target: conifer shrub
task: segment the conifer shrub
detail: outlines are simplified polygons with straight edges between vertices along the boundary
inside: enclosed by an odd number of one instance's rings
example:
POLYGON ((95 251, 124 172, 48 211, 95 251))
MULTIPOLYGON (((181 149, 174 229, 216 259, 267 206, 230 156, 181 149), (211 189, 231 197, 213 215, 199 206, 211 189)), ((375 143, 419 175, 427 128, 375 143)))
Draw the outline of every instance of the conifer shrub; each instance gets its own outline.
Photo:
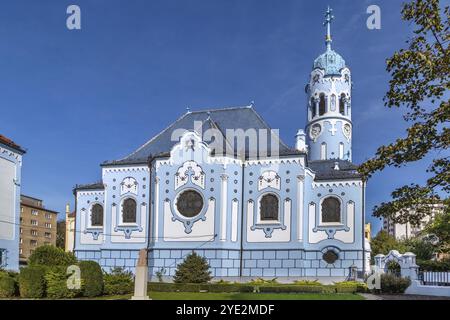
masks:
POLYGON ((120 295, 125 294, 132 293, 134 288, 133 273, 126 271, 122 268, 117 267, 117 268, 112 269, 110 273, 104 273, 104 294, 109 295, 120 295))
POLYGON ((104 287, 103 277, 103 273, 101 267, 97 262, 93 261, 80 261, 78 264, 79 268, 80 266, 82 286, 83 288, 82 292, 83 296, 88 297, 94 297, 102 295, 104 287))
POLYGON ((52 268, 47 269, 45 276, 46 284, 46 292, 48 298, 57 299, 67 299, 76 297, 80 295, 83 289, 79 289, 71 288, 68 284, 68 280, 71 275, 67 273, 67 268, 62 266, 57 266, 52 268))
POLYGON ((208 283, 212 279, 211 274, 210 267, 206 259, 200 256, 197 253, 193 252, 191 254, 187 255, 184 261, 178 265, 175 275, 173 279, 175 283, 194 283, 192 284, 201 283, 208 283))
POLYGON ((45 277, 46 269, 44 266, 36 265, 32 265, 21 269, 19 277, 19 286, 20 296, 23 298, 41 298, 45 296, 46 288, 46 284, 45 277))
POLYGON ((6 272, 0 271, 0 298, 9 298, 15 296, 17 291, 17 284, 15 279, 6 272))
POLYGON ((55 266, 66 266, 73 265, 77 263, 77 259, 75 257, 73 253, 67 252, 60 248, 54 246, 48 245, 44 245, 37 248, 30 256, 28 260, 28 265, 40 265, 52 267, 55 266))

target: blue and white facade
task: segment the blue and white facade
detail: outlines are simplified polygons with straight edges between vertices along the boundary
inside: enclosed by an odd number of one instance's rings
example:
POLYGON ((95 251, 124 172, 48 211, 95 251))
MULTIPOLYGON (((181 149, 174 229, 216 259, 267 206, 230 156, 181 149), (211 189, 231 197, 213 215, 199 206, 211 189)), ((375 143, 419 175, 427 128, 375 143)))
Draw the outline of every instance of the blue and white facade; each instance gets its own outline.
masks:
POLYGON ((287 146, 256 112, 252 106, 187 112, 167 128, 124 159, 102 163, 102 181, 96 184, 79 186, 75 189, 76 207, 75 253, 79 259, 96 260, 106 271, 116 266, 134 270, 140 249, 147 248, 150 278, 160 272, 167 277, 173 276, 177 266, 188 253, 195 251, 208 259, 214 278, 254 278, 258 277, 287 279, 300 278, 348 278, 352 269, 361 275, 367 270, 368 246, 364 239, 364 183, 351 162, 351 74, 343 59, 331 47, 331 38, 328 33, 326 52, 316 59, 306 91, 308 96, 306 108, 308 122, 305 131, 298 130, 294 147, 287 146), (245 137, 242 143, 229 136, 229 132, 245 137))
POLYGON ((22 148, 10 140, 0 135, 0 269, 17 271, 19 267, 20 215, 20 197, 21 179, 22 157, 25 152, 22 148))

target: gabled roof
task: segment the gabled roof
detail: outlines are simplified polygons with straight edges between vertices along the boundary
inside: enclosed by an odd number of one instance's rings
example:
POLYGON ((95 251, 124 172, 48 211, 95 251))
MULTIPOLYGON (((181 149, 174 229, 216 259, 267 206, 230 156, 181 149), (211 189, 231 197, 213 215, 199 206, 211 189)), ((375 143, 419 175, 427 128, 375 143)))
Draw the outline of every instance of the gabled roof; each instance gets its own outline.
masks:
POLYGON ((315 180, 339 180, 358 179, 362 178, 361 174, 357 171, 358 166, 346 160, 334 159, 326 160, 308 161, 308 167, 316 173, 315 180), (334 169, 337 163, 339 170, 334 169))
MULTIPOLYGON (((107 161, 103 165, 118 164, 131 164, 146 163, 150 157, 166 156, 178 141, 177 139, 172 139, 172 134, 176 129, 194 130, 194 125, 196 121, 202 123, 202 133, 211 128, 218 129, 224 139, 224 151, 226 146, 232 145, 232 141, 226 140, 226 130, 230 129, 234 130, 241 129, 245 131, 249 129, 267 129, 267 149, 258 148, 260 138, 257 134, 258 143, 250 145, 246 142, 245 150, 237 150, 237 143, 232 151, 234 156, 244 156, 248 158, 253 152, 266 152, 270 156, 273 150, 271 144, 271 140, 279 143, 279 156, 303 154, 287 146, 278 136, 271 133, 271 129, 258 113, 254 110, 253 106, 237 107, 196 111, 188 112, 128 156, 122 159, 114 161, 107 161)), ((262 145, 266 145, 266 143, 261 143, 262 145)))
POLYGON ((22 154, 26 152, 25 150, 13 141, 10 139, 0 134, 0 144, 2 144, 8 147, 13 149, 22 154))

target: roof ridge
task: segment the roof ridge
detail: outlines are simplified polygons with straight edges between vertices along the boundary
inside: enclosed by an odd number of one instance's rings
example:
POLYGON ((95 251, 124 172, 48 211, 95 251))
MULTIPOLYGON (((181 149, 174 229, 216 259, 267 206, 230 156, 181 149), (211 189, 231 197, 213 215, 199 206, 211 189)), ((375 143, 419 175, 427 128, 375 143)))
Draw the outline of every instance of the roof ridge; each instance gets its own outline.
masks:
POLYGON ((242 106, 224 107, 222 108, 218 107, 210 109, 195 110, 195 111, 190 110, 189 113, 204 113, 209 112, 224 111, 228 111, 240 109, 252 109, 252 106, 250 105, 246 106, 242 106))

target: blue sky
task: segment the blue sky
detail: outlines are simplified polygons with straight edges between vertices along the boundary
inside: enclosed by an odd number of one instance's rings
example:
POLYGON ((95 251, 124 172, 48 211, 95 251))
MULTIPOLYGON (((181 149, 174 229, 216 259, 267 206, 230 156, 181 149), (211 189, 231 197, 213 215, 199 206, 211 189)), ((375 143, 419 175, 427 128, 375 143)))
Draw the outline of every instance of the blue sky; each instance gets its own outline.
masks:
MULTIPOLYGON (((255 109, 275 128, 280 128, 282 138, 292 146, 296 131, 305 126, 306 100, 304 89, 314 58, 324 51, 323 13, 329 3, 334 10, 333 48, 342 55, 351 69, 354 83, 353 94, 353 160, 358 164, 372 156, 379 145, 388 143, 405 134, 406 123, 402 119, 400 110, 390 110, 384 107, 382 99, 387 89, 389 76, 385 70, 385 59, 404 44, 412 28, 400 20, 401 0, 371 1, 331 0, 327 1, 271 0, 94 0, 3 1, 0 14, 0 133, 8 136, 28 150, 23 165, 23 193, 43 199, 47 207, 63 213, 66 203, 73 205, 72 189, 75 184, 95 182, 101 179, 100 163, 129 154, 190 108, 195 110, 213 107, 240 106, 255 101, 255 109), (71 4, 80 5, 82 12, 82 31, 69 31, 66 27, 66 7, 71 4), (371 4, 379 5, 382 12, 382 30, 369 30, 366 26, 366 8, 371 4)), ((370 217, 374 204, 390 199, 390 192, 401 185, 426 181, 426 160, 400 169, 389 169, 377 174, 368 183, 366 216, 376 224, 374 230, 379 231, 380 224, 370 217)))

